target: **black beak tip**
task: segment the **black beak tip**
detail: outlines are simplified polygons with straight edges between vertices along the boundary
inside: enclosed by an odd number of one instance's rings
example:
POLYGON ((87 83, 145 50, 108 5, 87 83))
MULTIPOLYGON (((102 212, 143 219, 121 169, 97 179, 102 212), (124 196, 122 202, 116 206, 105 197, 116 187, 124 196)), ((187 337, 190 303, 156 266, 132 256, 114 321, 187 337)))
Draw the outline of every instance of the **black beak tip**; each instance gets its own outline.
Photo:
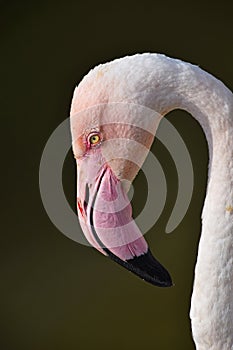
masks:
POLYGON ((135 274, 144 280, 156 286, 161 287, 169 287, 173 286, 172 280, 170 275, 168 271, 156 260, 149 249, 146 253, 128 260, 124 261, 119 258, 109 250, 105 248, 106 252, 110 258, 127 269, 135 274))
POLYGON ((163 287, 170 287, 173 285, 171 277, 169 273, 154 257, 149 249, 148 249, 147 253, 129 260, 126 262, 134 268, 130 271, 132 271, 144 280, 156 286, 163 287))

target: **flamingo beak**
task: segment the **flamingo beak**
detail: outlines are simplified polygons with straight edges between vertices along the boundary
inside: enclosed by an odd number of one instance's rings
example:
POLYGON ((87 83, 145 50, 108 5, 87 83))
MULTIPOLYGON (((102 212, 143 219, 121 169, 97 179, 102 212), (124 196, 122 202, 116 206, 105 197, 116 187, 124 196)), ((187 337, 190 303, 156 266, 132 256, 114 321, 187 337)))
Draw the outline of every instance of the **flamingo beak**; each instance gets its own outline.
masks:
POLYGON ((84 234, 90 244, 102 253, 148 282, 154 285, 162 287, 168 287, 172 285, 172 281, 170 276, 166 269, 153 257, 143 236, 138 227, 132 218, 132 208, 125 190, 120 179, 115 174, 109 164, 102 162, 101 153, 97 151, 77 161, 77 205, 80 224, 84 234))

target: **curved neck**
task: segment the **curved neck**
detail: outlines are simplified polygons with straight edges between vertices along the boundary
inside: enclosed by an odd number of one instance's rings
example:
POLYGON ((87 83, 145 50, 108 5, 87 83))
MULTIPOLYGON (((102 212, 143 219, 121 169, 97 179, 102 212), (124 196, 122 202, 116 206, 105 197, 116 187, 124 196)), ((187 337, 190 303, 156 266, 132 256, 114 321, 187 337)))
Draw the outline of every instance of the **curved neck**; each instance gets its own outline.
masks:
POLYGON ((199 245, 191 307, 191 314, 193 335, 197 348, 201 350, 233 349, 233 222, 233 95, 221 82, 199 68, 176 60, 169 61, 169 71, 164 70, 163 85, 161 89, 160 101, 156 101, 156 110, 163 114, 173 109, 178 108, 188 111, 201 125, 205 133, 209 147, 209 156, 210 160, 207 192, 202 215, 202 232, 199 245))

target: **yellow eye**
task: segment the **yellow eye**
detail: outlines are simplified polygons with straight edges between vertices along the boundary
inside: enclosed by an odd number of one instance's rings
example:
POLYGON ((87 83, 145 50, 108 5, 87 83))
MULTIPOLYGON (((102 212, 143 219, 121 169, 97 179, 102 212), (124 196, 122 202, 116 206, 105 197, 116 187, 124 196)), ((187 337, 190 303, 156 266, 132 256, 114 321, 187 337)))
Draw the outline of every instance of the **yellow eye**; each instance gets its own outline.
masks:
POLYGON ((100 136, 97 134, 95 134, 91 136, 90 139, 90 144, 94 145, 100 142, 100 136))

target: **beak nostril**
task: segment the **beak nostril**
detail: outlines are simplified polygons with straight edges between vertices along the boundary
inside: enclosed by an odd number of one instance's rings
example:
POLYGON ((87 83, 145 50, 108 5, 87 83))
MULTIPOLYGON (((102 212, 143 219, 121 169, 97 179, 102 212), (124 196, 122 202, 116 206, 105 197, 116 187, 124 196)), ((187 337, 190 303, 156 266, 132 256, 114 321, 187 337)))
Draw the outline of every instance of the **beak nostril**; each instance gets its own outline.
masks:
POLYGON ((83 205, 85 214, 87 214, 87 206, 88 204, 85 200, 83 205))
POLYGON ((88 184, 86 184, 85 193, 84 205, 83 203, 85 213, 87 216, 87 208, 89 200, 89 189, 88 184))

